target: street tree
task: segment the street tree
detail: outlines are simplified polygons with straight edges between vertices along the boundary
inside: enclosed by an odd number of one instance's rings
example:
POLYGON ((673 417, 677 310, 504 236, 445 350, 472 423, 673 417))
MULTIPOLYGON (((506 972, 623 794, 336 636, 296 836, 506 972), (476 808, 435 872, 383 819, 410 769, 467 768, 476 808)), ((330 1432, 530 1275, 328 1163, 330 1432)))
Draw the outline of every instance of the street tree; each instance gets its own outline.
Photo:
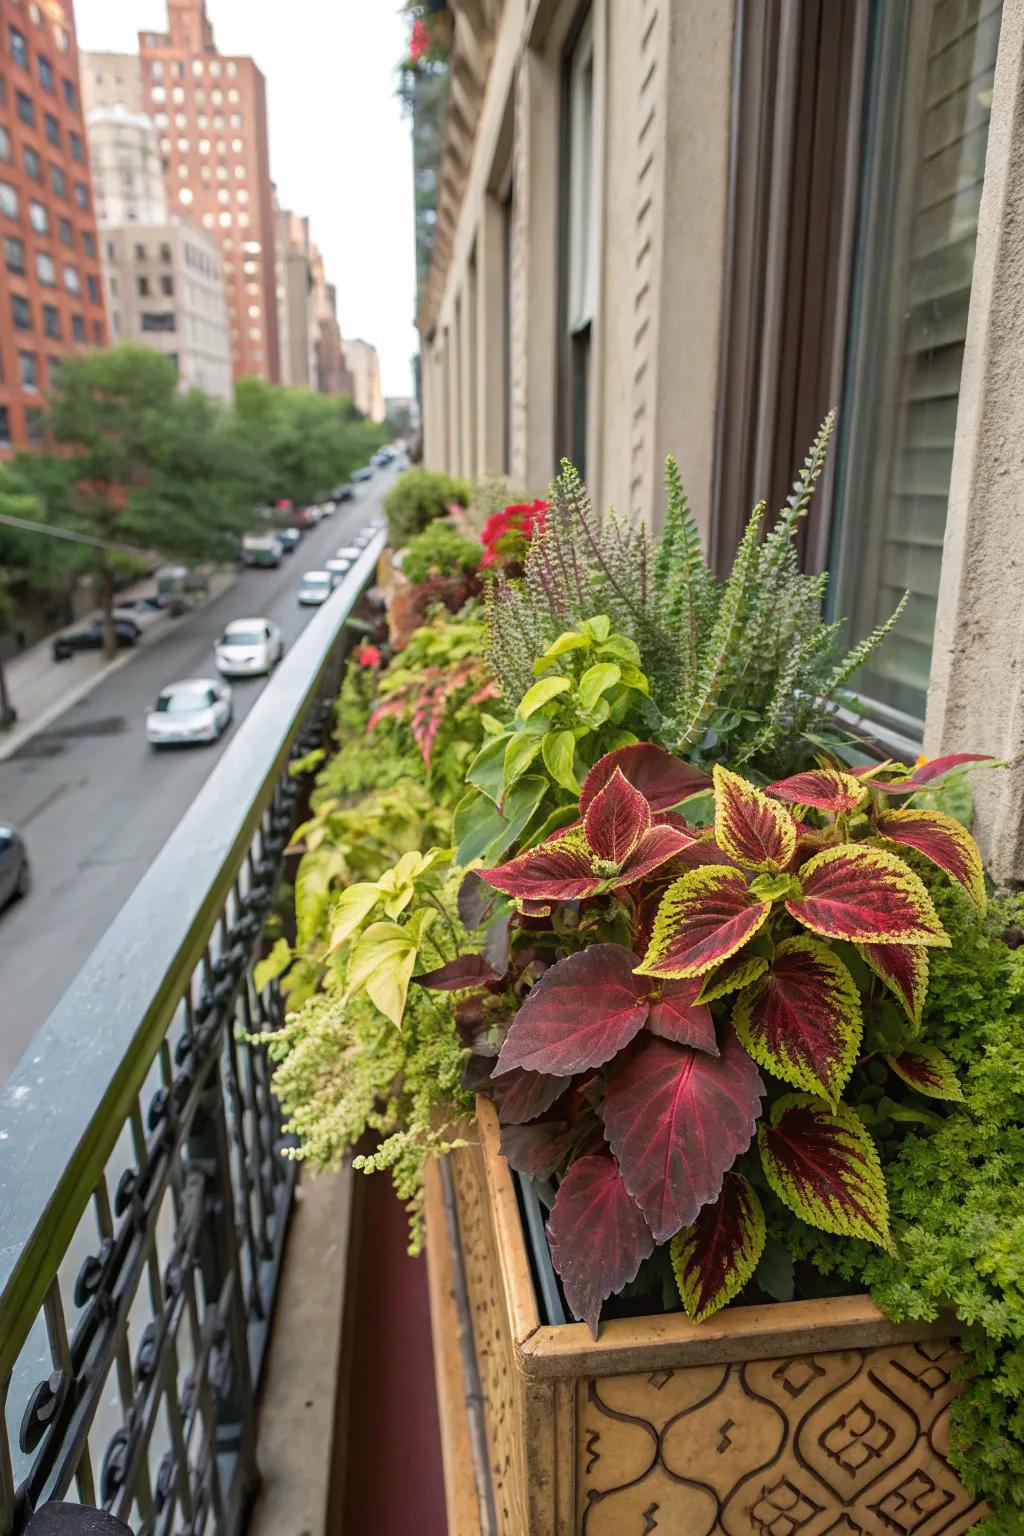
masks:
POLYGON ((249 378, 238 381, 235 403, 235 431, 253 460, 261 463, 265 477, 263 499, 269 502, 288 499, 300 504, 308 503, 351 475, 388 438, 385 429, 365 420, 347 396, 324 396, 305 389, 292 389, 269 385, 259 379, 249 378))
MULTIPOLYGON (((65 583, 76 558, 68 543, 39 531, 47 522, 48 513, 45 501, 35 494, 14 466, 0 464, 0 635, 17 633, 20 613, 34 594, 57 592, 65 583)), ((3 653, 0 649, 0 730, 15 723, 16 712, 7 687, 3 664, 3 653)))

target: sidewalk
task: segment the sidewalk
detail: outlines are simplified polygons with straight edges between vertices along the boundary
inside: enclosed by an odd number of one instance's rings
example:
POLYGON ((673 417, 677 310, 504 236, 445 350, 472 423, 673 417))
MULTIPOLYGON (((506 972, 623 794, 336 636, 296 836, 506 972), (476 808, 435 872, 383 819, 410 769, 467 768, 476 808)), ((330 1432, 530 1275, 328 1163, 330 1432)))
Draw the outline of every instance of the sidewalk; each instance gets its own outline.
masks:
MULTIPOLYGON (((129 664, 141 652, 156 645, 178 626, 189 623, 190 614, 173 620, 162 610, 141 625, 143 632, 137 646, 119 651, 112 660, 107 660, 102 652, 80 652, 70 661, 58 663, 52 659, 52 635, 5 663, 5 673, 10 699, 19 716, 14 727, 0 734, 0 762, 9 757, 34 735, 91 692, 105 679, 129 664)), ((236 569, 225 569, 213 573, 205 600, 192 612, 199 611, 232 587, 237 579, 236 569)), ((144 590, 152 590, 152 581, 144 581, 120 594, 120 600, 128 602, 144 590)))

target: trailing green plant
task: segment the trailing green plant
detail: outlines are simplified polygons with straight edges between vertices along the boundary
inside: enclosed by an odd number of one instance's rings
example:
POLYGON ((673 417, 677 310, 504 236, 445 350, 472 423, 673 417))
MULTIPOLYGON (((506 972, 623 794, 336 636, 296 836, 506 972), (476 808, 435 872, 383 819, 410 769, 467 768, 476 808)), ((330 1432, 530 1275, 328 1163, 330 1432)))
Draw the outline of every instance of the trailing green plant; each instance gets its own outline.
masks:
POLYGON ((436 521, 411 539, 402 558, 402 571, 411 583, 417 584, 433 577, 443 577, 475 572, 479 566, 483 552, 479 543, 464 536, 443 522, 436 521))
POLYGON ((393 548, 401 548, 436 519, 448 518, 451 504, 469 505, 471 488, 468 482, 440 473, 413 467, 401 473, 385 497, 384 507, 388 525, 389 542, 393 548))

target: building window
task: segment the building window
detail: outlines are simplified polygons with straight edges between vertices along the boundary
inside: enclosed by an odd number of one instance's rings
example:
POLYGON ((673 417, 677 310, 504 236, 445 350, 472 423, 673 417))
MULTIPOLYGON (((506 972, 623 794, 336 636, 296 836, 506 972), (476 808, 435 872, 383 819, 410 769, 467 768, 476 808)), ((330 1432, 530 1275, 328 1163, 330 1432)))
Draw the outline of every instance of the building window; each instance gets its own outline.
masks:
POLYGON ((78 99, 76 86, 70 78, 66 77, 62 77, 62 86, 64 99, 66 106, 72 110, 77 110, 78 106, 78 99))
POLYGON ((211 147, 209 139, 201 138, 198 143, 198 152, 204 156, 209 155, 211 147))
POLYGON ((52 65, 44 55, 37 55, 37 64, 38 74, 41 86, 51 94, 55 92, 55 80, 52 65))
POLYGON ((17 115, 22 122, 28 126, 35 128, 35 108, 30 96, 19 90, 16 94, 16 105, 17 115))
POLYGON ((83 211, 87 210, 89 205, 88 190, 85 184, 80 182, 76 182, 74 190, 75 201, 78 207, 83 211))
POLYGON ((242 210, 237 216, 238 225, 242 228, 246 228, 250 226, 251 222, 250 214, 242 210))
POLYGON ((164 65, 162 60, 153 60, 150 65, 150 72, 151 78, 156 79, 164 78, 164 65))
POLYGON ((9 134, 6 128, 0 123, 0 160, 6 163, 10 163, 11 159, 11 142, 9 134))
POLYGON ((56 286, 56 268, 52 256, 45 252, 37 252, 35 260, 37 279, 46 286, 56 286))
POLYGON ((172 101, 177 104, 182 104, 185 100, 185 92, 183 88, 179 86, 173 88, 171 93, 172 101))
POLYGON ((202 58, 195 58, 192 62, 192 71, 195 76, 202 76, 204 69, 204 64, 202 58))
POLYGON ((81 292, 81 280, 77 268, 71 264, 65 264, 63 268, 63 280, 65 288, 70 292, 77 295, 81 292))
POLYGON ((930 667, 960 385, 1001 7, 938 7, 912 0, 904 6, 873 6, 865 113, 859 228, 855 248, 847 373, 837 455, 837 491, 831 564, 835 574, 835 613, 849 616, 852 638, 860 638, 891 613, 905 589, 911 592, 907 608, 888 640, 856 677, 871 722, 912 743, 920 739, 930 667))
POLYGON ((134 247, 134 257, 136 261, 143 261, 147 259, 147 247, 142 243, 136 243, 134 247))
POLYGON ((100 303, 100 291, 98 281, 95 275, 91 274, 87 274, 86 281, 88 295, 91 302, 95 304, 100 303))
POLYGON ((193 192, 188 187, 180 188, 179 195, 179 201, 186 206, 192 204, 194 197, 193 192))
POLYGON ((150 293, 150 285, 148 276, 139 276, 136 281, 136 286, 137 292, 140 297, 147 297, 150 293))
POLYGON ((72 159, 77 163, 84 163, 84 144, 80 135, 70 130, 69 135, 69 142, 72 159))
POLYGON ((237 63, 233 60, 228 60, 226 63, 226 72, 229 77, 235 77, 237 74, 237 63))
POLYGON ((13 325, 16 330, 32 330, 31 310, 28 301, 20 296, 14 294, 11 298, 11 310, 13 325))
POLYGON ((234 153, 241 153, 244 147, 243 142, 240 138, 234 138, 231 142, 231 148, 234 153))
POLYGON ((143 332, 162 332, 167 333, 176 331, 176 318, 173 312, 156 313, 152 312, 141 312, 141 328, 143 332))
POLYGON ((40 158, 34 149, 27 145, 23 149, 23 160, 26 173, 33 180, 39 183, 42 179, 42 170, 40 158))
POLYGON ((231 225, 231 215, 228 211, 222 211, 218 217, 218 221, 221 228, 229 228, 231 225))
POLYGON ((7 270, 20 275, 24 275, 26 271, 24 242, 19 238, 12 236, 4 236, 4 253, 7 270))
POLYGON ((115 275, 111 275, 109 281, 109 289, 111 297, 115 298, 119 297, 119 278, 115 275))
POLYGON ((196 87, 193 92, 194 104, 201 105, 205 104, 206 96, 204 87, 196 87))
POLYGON ((173 296, 174 290, 174 285, 173 278, 169 275, 165 274, 160 276, 160 290, 163 295, 168 296, 173 296))
POLYGON ((18 355, 19 376, 22 388, 27 391, 38 391, 38 362, 36 354, 22 350, 18 355))
POLYGON ((17 218, 19 210, 18 196, 14 187, 6 182, 0 180, 0 212, 11 218, 17 218))
MULTIPOLYGON (((166 128, 169 123, 169 118, 167 113, 163 112, 156 112, 153 118, 154 124, 159 128, 166 128)), ((168 143, 168 148, 170 147, 168 143)))
POLYGON ((50 171, 51 186, 55 195, 61 198, 66 198, 67 194, 67 189, 65 176, 61 167, 51 164, 50 171))
POLYGON ((90 257, 95 257, 96 253, 96 244, 95 239, 91 231, 82 230, 82 247, 85 254, 90 257))
POLYGON ((27 43, 24 35, 13 26, 9 28, 10 49, 12 58, 20 67, 27 70, 29 66, 28 51, 27 43))
POLYGON ((177 147, 180 154, 188 154, 190 146, 188 138, 182 137, 177 140, 177 147))
MULTIPOLYGON (((174 115, 174 123, 177 128, 182 129, 188 127, 188 115, 183 112, 179 112, 174 115)), ((203 121, 200 118, 200 127, 203 121)))
POLYGON ((236 129, 240 129, 242 126, 242 116, 237 113, 231 113, 229 120, 231 128, 236 129))
POLYGON ((32 229, 38 234, 47 234, 49 230, 49 224, 48 211, 42 203, 32 200, 29 204, 29 219, 32 229))
POLYGON ((154 103, 160 104, 166 102, 166 91, 164 87, 160 86, 151 88, 151 98, 154 103))
POLYGON ((66 246, 72 248, 74 247, 74 238, 72 226, 69 220, 64 217, 58 218, 58 237, 61 243, 66 246))
POLYGON ((42 410, 36 406, 26 409, 25 415, 26 429, 28 441, 36 446, 44 441, 44 416, 42 410))
POLYGON ((0 447, 9 448, 11 445, 11 440, 8 407, 0 404, 0 447))
POLYGON ((85 342, 86 338, 86 333, 84 319, 81 315, 77 314, 72 316, 71 323, 72 337, 75 342, 85 342))
POLYGON ((597 255, 596 199, 597 145, 595 114, 593 29, 589 15, 567 60, 566 81, 567 140, 564 179, 566 205, 562 239, 562 286, 565 326, 560 348, 561 449, 578 467, 587 463, 591 331, 595 305, 597 255))
POLYGON ((59 148, 61 144, 61 135, 58 120, 52 113, 44 113, 44 130, 47 141, 53 146, 59 148))
POLYGON ((42 308, 43 328, 45 335, 53 339, 60 339, 61 333, 58 309, 54 305, 44 304, 42 308))
POLYGON ((174 78, 182 78, 184 75, 184 63, 180 60, 175 60, 172 64, 171 72, 174 78))

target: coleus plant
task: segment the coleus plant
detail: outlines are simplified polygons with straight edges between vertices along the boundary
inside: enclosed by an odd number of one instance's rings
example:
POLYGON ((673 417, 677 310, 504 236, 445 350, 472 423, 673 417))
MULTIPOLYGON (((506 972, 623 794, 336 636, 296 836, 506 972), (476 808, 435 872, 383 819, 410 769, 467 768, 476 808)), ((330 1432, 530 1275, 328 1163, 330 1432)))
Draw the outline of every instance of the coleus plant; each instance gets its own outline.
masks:
POLYGON ((464 957, 419 980, 426 986, 472 989, 456 1012, 477 1087, 487 1079, 503 1124, 502 1148, 514 1168, 559 1180, 547 1228, 551 1251, 570 1309, 595 1331, 603 1300, 633 1280, 656 1245, 669 1242, 682 1300, 690 1319, 701 1321, 729 1301, 754 1274, 766 1240, 762 1193, 768 1189, 803 1220, 828 1232, 890 1245, 885 1185, 875 1144, 860 1114, 840 1098, 857 1064, 884 1060, 896 1081, 934 1100, 960 1096, 954 1073, 942 1054, 917 1037, 928 976, 927 950, 949 944, 925 886, 898 850, 908 846, 947 872, 978 903, 985 901, 980 855, 965 828, 941 811, 920 808, 921 796, 975 756, 936 760, 909 773, 891 764, 850 772, 830 763, 761 789, 719 765, 711 781, 656 746, 638 743, 606 754, 582 783, 578 822, 506 862, 471 875, 517 902, 511 957, 505 970, 464 957), (710 786, 714 796, 714 826, 689 826, 675 807, 710 786))

